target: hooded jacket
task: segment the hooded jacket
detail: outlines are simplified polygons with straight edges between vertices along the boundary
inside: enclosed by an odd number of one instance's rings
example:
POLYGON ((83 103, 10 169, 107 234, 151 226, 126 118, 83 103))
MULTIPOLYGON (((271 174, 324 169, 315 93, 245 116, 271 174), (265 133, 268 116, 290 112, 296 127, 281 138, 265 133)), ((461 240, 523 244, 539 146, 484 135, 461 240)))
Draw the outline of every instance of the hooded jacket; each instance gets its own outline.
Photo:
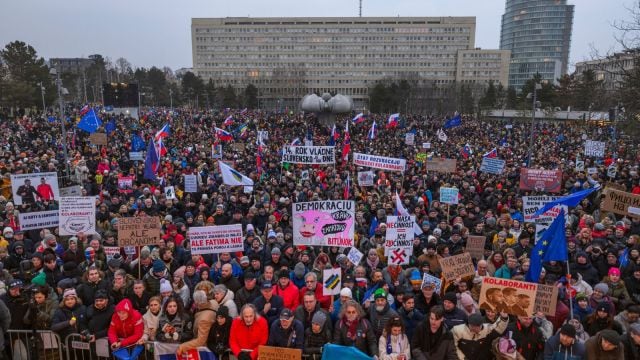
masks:
POLYGON ((231 290, 227 290, 223 298, 218 305, 222 306, 226 306, 228 310, 228 316, 232 318, 232 319, 238 316, 238 309, 234 300, 235 295, 234 294, 231 290))
POLYGON ((585 348, 584 343, 576 339, 570 347, 566 347, 560 343, 560 333, 558 332, 546 341, 544 347, 544 360, 550 360, 554 359, 555 354, 560 354, 562 359, 571 359, 571 355, 577 358, 584 358, 585 354, 585 348))
POLYGON ((209 300, 209 301, 206 307, 197 311, 194 316, 193 329, 193 334, 194 338, 191 340, 181 344, 179 350, 183 352, 196 348, 200 346, 205 346, 207 342, 210 330, 214 323, 216 318, 216 314, 219 308, 218 303, 214 300, 209 300))
POLYGON ((624 346, 622 343, 615 349, 610 351, 604 351, 601 347, 602 335, 599 333, 590 337, 585 343, 585 350, 587 355, 586 360, 616 360, 625 359, 624 354, 625 351, 624 346))
POLYGON ((412 355, 415 360, 458 360, 452 334, 443 323, 436 333, 431 333, 429 319, 427 318, 422 322, 416 326, 414 336, 411 342, 412 355))
POLYGON ((86 309, 85 317, 85 321, 81 325, 81 330, 86 329, 92 334, 95 335, 95 339, 106 337, 111 320, 115 311, 114 305, 110 302, 102 309, 98 309, 94 306, 91 306, 86 309))
POLYGON ((490 354, 492 341, 505 331, 509 321, 499 318, 494 324, 483 324, 482 328, 478 334, 472 333, 467 324, 456 325, 451 331, 453 335, 457 355, 460 360, 471 359, 486 359, 490 358, 490 354))
POLYGON ((247 326, 241 317, 234 319, 231 326, 230 339, 229 343, 232 352, 237 358, 242 351, 243 350, 254 350, 250 353, 251 359, 256 360, 258 357, 258 349, 260 345, 266 345, 268 340, 269 328, 265 318, 256 314, 256 317, 253 324, 249 326, 247 326))
POLYGON ((274 291, 274 294, 280 296, 283 300, 284 306, 294 312, 300 303, 299 298, 299 290, 297 286, 290 280, 288 284, 285 288, 281 288, 280 284, 278 283, 273 287, 274 291))
POLYGON ((139 312, 134 309, 129 299, 125 299, 116 305, 115 312, 112 317, 108 332, 109 343, 113 344, 119 341, 122 348, 134 344, 142 338, 144 331, 144 326, 142 316, 139 312), (128 313, 128 317, 124 320, 120 320, 118 313, 120 311, 125 311, 128 313))

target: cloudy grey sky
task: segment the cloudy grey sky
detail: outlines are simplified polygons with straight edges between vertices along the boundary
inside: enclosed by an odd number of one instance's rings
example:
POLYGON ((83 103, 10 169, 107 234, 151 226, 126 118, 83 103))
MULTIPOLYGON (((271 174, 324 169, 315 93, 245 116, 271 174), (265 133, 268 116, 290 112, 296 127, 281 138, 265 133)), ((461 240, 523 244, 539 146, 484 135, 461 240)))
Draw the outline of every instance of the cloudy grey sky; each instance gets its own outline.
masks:
MULTIPOLYGON (((192 66, 190 27, 192 17, 271 16, 358 16, 358 0, 324 0, 318 1, 296 0, 40 0, 2 0, 0 7, 0 47, 14 40, 24 41, 34 46, 40 55, 46 57, 84 57, 97 52, 114 60, 123 56, 135 66, 168 66, 174 69, 192 66)), ((498 48, 499 44, 501 15, 504 11, 505 0, 364 0, 363 16, 476 16, 476 46, 484 48, 498 48)), ((569 0, 570 4, 576 4, 570 59, 571 64, 590 58, 593 48, 605 52, 616 48, 612 22, 629 17, 625 6, 631 6, 635 0, 569 0)))

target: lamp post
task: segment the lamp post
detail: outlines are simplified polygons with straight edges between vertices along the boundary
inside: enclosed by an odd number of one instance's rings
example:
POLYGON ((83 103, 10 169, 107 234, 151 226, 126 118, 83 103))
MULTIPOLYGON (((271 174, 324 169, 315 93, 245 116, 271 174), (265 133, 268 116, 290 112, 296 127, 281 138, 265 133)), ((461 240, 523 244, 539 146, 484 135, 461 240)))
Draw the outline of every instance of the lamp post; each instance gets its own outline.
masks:
POLYGON ((45 88, 42 82, 39 82, 38 84, 40 87, 42 99, 43 111, 43 118, 46 114, 46 110, 45 97, 45 88))
POLYGON ((63 150, 64 154, 65 168, 67 180, 69 180, 70 174, 69 162, 68 155, 67 146, 66 131, 64 115, 63 90, 66 90, 62 86, 62 82, 60 78, 60 73, 54 68, 50 68, 50 74, 56 77, 56 82, 59 102, 62 137, 63 150))
POLYGON ((537 97, 537 91, 542 89, 542 85, 538 83, 535 83, 533 94, 529 93, 527 97, 528 99, 531 94, 533 99, 532 104, 532 116, 530 134, 530 141, 528 153, 528 163, 527 165, 530 169, 532 166, 532 155, 534 143, 535 118, 536 113, 537 97))
POLYGON ((173 101, 172 94, 172 90, 170 87, 169 91, 170 97, 170 108, 172 115, 173 113, 173 101))

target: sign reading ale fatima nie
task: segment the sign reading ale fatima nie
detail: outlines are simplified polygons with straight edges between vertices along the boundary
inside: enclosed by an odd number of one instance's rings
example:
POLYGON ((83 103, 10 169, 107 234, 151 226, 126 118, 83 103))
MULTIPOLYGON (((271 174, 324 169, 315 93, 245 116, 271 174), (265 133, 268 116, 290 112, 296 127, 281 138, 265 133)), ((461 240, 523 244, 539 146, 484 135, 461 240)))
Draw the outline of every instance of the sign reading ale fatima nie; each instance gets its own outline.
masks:
POLYGON ((234 225, 193 227, 188 230, 188 237, 191 247, 191 254, 208 254, 228 252, 244 251, 243 241, 242 224, 232 224, 234 225))
POLYGON ((133 246, 142 246, 155 244, 158 238, 160 238, 160 223, 157 217, 126 217, 124 218, 119 218, 117 223, 118 233, 118 243, 120 247, 133 246))

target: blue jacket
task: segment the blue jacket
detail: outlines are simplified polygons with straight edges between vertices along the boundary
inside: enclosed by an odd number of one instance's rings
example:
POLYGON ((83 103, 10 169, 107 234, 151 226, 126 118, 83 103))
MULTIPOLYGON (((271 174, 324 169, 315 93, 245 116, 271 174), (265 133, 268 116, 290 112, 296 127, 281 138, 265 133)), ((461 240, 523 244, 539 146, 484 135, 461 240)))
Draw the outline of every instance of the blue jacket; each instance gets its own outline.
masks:
POLYGON ((560 342, 560 336, 559 332, 558 332, 547 340, 545 344, 544 351, 544 360, 552 360, 556 358, 569 359, 582 359, 586 357, 585 348, 584 343, 576 340, 570 347, 563 346, 560 342), (554 354, 560 354, 560 357, 554 357, 554 354))
POLYGON ((284 307, 284 303, 281 297, 273 294, 269 302, 272 305, 269 311, 265 313, 262 311, 267 302, 263 295, 261 295, 252 302, 256 307, 259 313, 266 318, 270 327, 279 317, 280 313, 284 307))
POLYGON ((270 346, 299 349, 303 349, 304 343, 304 328, 302 322, 296 319, 291 320, 294 321, 288 329, 282 328, 280 319, 273 322, 270 327, 269 336, 267 345, 270 346))
POLYGON ((498 278, 507 279, 511 279, 517 272, 516 268, 512 270, 508 268, 506 264, 502 266, 494 273, 494 277, 498 278))

